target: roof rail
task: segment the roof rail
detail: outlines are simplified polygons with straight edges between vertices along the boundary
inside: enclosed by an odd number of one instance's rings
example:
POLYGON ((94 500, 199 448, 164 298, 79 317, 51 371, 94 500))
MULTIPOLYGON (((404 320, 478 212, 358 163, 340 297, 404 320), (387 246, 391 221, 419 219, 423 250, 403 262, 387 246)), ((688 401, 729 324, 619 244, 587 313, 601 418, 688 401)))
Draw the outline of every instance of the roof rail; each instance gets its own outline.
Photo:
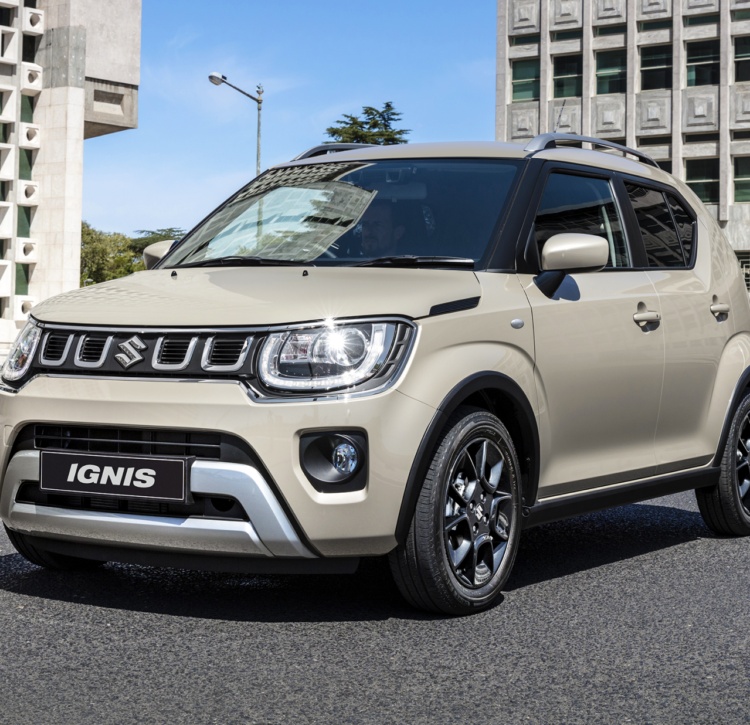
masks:
POLYGON ((582 136, 574 134, 556 133, 546 133, 538 135, 534 138, 525 146, 525 150, 532 153, 551 148, 558 148, 558 141, 565 141, 591 144, 594 148, 598 146, 613 149, 634 156, 642 162, 653 167, 660 168, 658 164, 652 157, 638 150, 609 141, 592 137, 582 136))
POLYGON ((376 144, 354 143, 340 143, 332 142, 315 146, 297 156, 291 160, 295 161, 338 152, 358 149, 377 146, 376 144))

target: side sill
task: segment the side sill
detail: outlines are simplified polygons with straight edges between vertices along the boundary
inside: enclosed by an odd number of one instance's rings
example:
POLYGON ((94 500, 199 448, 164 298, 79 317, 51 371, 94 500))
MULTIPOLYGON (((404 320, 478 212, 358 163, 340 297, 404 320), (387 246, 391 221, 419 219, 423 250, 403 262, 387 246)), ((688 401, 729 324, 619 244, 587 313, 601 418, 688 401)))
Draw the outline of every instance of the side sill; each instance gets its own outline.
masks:
POLYGON ((712 467, 698 471, 671 475, 647 480, 632 484, 613 487, 547 500, 541 500, 528 510, 528 515, 523 517, 523 528, 528 529, 538 525, 600 510, 700 488, 716 485, 719 481, 720 467, 712 467))
POLYGON ((34 546, 44 551, 98 561, 216 572, 249 574, 351 574, 357 570, 360 558, 339 558, 313 559, 291 558, 271 558, 232 556, 222 556, 153 551, 123 547, 113 547, 84 544, 34 536, 34 546))

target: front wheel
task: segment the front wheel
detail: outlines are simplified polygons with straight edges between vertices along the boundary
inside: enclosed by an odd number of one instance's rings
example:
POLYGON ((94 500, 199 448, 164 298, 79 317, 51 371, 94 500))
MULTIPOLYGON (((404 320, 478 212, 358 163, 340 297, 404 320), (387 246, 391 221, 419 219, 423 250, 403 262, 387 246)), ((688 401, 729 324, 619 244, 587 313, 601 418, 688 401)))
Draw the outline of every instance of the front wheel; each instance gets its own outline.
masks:
POLYGON ((719 482, 716 486, 696 490, 697 503, 703 519, 710 529, 719 535, 730 536, 750 536, 750 393, 743 398, 734 415, 721 462, 721 472, 719 482))
POLYGON ((477 612, 492 605, 508 578, 518 549, 521 507, 520 470, 513 442, 507 430, 497 417, 485 411, 462 408, 451 418, 435 451, 418 500, 406 541, 390 555, 391 570, 397 585, 406 599, 417 608, 456 615, 477 612))

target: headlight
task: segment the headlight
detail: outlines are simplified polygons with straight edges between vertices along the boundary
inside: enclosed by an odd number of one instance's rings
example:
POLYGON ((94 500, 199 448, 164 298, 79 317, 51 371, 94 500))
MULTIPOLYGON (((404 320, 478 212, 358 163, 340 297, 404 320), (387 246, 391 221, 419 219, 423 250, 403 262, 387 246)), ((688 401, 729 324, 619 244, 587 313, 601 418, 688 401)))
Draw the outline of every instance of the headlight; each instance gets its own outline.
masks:
POLYGON ((11 349, 7 359, 2 369, 2 377, 8 381, 16 381, 25 375, 29 368, 36 350, 41 334, 41 329, 33 322, 30 320, 20 333, 11 349))
POLYGON ((304 328, 270 334, 264 344, 259 360, 259 377, 266 387, 287 391, 326 391, 363 386, 369 389, 379 388, 394 377, 405 363, 408 344, 412 336, 412 327, 406 323, 379 321, 368 323, 337 324, 331 323, 324 326, 304 328))

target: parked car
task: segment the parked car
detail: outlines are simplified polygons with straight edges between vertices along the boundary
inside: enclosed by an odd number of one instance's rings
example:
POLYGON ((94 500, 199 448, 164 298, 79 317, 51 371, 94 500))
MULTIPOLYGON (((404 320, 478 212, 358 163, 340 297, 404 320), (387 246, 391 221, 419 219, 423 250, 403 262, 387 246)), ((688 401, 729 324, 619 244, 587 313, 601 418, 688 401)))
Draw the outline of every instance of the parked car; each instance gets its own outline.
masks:
POLYGON ((480 611, 495 602, 511 571, 523 528, 585 512, 694 488, 705 524, 722 537, 750 535, 750 308, 743 278, 730 244, 692 191, 643 154, 607 141, 545 133, 524 146, 500 143, 416 144, 360 148, 300 158, 269 170, 250 182, 176 244, 150 250, 151 270, 51 298, 34 308, 2 371, 1 516, 14 547, 32 563, 54 569, 88 567, 111 561, 247 572, 352 572, 362 557, 388 556, 397 587, 415 607, 454 615, 480 611))

